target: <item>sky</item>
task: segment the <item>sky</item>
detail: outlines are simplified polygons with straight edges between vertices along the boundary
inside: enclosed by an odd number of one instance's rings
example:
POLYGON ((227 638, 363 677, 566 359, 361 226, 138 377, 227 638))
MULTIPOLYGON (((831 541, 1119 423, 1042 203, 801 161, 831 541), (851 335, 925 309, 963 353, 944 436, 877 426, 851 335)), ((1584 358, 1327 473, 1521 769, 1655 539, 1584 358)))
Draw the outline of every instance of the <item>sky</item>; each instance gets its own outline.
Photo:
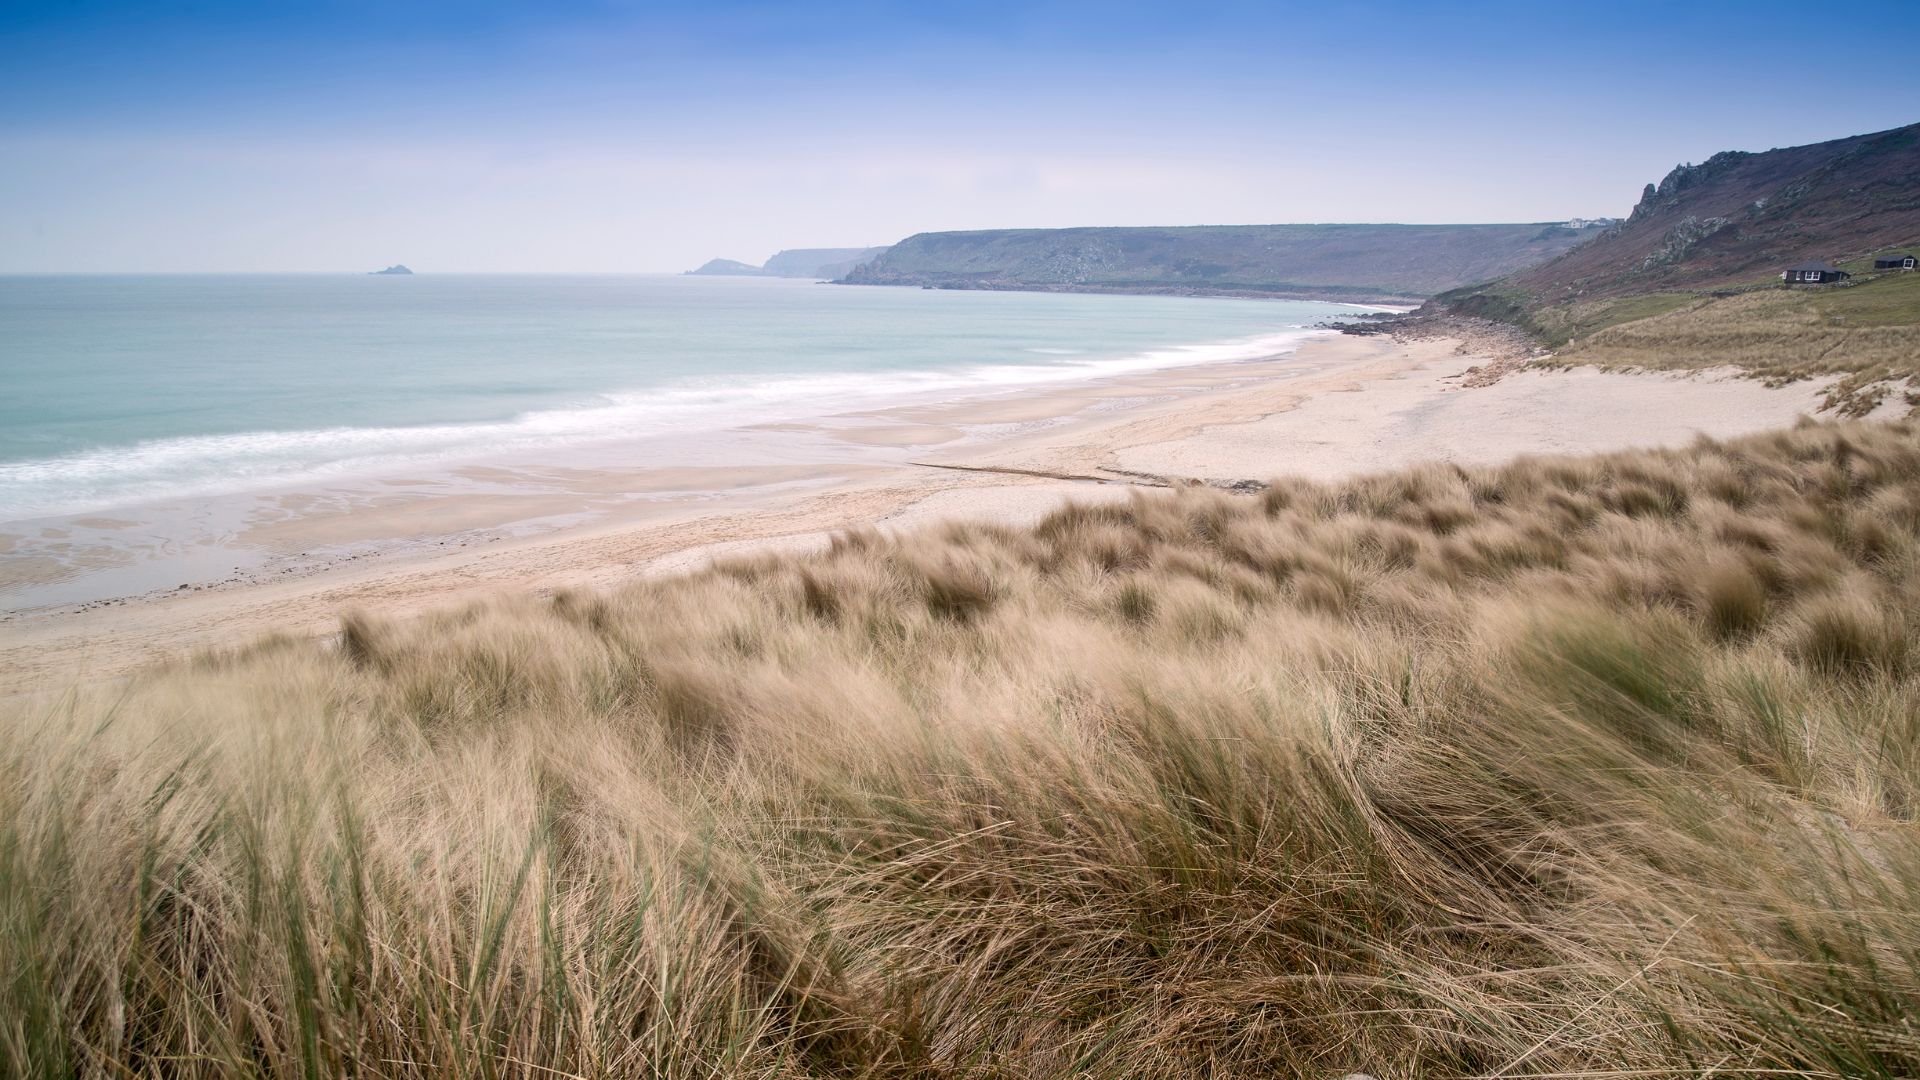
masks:
POLYGON ((1795 145, 1920 122, 1920 100, 1905 86, 1920 39, 1920 3, 1563 2, 1079 3, 707 3, 216 0, 0 2, 0 272, 362 271, 401 261, 421 272, 644 272, 684 270, 717 256, 757 263, 782 247, 879 245, 925 230, 1086 225, 1541 221, 1627 213, 1645 183, 1717 151, 1795 145))

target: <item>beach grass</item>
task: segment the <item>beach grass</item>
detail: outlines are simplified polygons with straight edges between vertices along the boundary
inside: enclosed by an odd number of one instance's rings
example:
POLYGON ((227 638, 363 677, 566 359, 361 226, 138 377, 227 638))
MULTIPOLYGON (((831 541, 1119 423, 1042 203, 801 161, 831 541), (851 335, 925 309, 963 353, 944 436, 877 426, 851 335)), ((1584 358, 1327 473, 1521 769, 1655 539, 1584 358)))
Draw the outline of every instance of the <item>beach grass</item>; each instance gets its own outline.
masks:
POLYGON ((1544 342, 1556 348, 1566 347, 1607 328, 1657 316, 1705 303, 1706 299, 1695 294, 1682 292, 1662 292, 1611 298, 1542 308, 1532 313, 1537 333, 1544 342))
POLYGON ((755 557, 610 593, 511 598, 405 622, 350 615, 334 642, 274 638, 109 684, 9 703, 0 748, 0 1075, 24 1077, 954 1077, 1913 1076, 1920 1063, 1920 425, 1831 423, 1690 448, 1466 469, 1437 464, 1328 486, 1288 479, 1250 496, 1197 488, 1057 511, 1030 529, 957 523, 899 536, 850 531, 820 555, 755 557))

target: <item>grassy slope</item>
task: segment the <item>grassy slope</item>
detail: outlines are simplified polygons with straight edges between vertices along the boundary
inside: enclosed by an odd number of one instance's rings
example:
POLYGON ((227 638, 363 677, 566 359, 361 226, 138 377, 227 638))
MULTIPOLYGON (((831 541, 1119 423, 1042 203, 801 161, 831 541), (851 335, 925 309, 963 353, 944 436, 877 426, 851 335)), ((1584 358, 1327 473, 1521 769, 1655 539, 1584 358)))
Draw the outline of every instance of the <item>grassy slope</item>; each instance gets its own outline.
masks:
POLYGON ((1872 271, 1872 256, 1838 264, 1855 275, 1850 286, 1791 289, 1772 279, 1709 292, 1658 291, 1547 305, 1510 283, 1495 282, 1442 295, 1437 308, 1518 326, 1555 351, 1545 366, 1591 365, 1620 369, 1695 370, 1731 365, 1775 384, 1831 375, 1842 376, 1827 396, 1827 406, 1841 416, 1860 416, 1895 395, 1917 405, 1914 379, 1920 375, 1920 274, 1872 271))
POLYGON ((1920 427, 1825 425, 1696 449, 1466 470, 1437 466, 1330 487, 1288 481, 1252 498, 1202 490, 1058 512, 1032 530, 958 525, 893 541, 856 533, 817 558, 769 557, 614 594, 514 601, 395 626, 350 619, 338 650, 281 640, 12 715, 0 747, 0 1073, 9 1076, 1162 1076, 1735 1075, 1896 1076, 1920 1064, 1920 427))
POLYGON ((1546 329, 1563 332, 1568 343, 1557 352, 1554 363, 1661 369, 1690 369, 1734 364, 1768 381, 1784 382, 1824 375, 1843 375, 1829 395, 1829 405, 1844 415, 1862 415, 1894 393, 1913 399, 1912 381, 1920 372, 1920 273, 1869 274, 1870 258, 1861 264, 1859 282, 1847 288, 1799 289, 1767 286, 1723 296, 1657 294, 1560 310, 1569 321, 1546 329))

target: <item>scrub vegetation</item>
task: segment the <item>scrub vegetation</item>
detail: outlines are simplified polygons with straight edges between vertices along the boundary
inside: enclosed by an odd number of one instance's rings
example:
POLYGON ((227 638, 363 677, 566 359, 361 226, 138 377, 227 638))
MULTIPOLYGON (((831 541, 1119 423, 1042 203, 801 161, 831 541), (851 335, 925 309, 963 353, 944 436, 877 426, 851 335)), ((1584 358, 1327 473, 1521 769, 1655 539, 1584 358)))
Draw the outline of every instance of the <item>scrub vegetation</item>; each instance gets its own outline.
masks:
POLYGON ((1835 374, 1840 377, 1827 394, 1827 406, 1843 416, 1862 416, 1891 397, 1904 406, 1920 403, 1920 303, 1920 274, 1895 272, 1871 275, 1862 269, 1858 283, 1842 287, 1789 288, 1773 285, 1722 297, 1644 296, 1555 310, 1571 320, 1595 319, 1595 331, 1558 350, 1550 363, 1618 368, 1691 369, 1733 365, 1775 384, 1835 374), (1674 310, 1641 316, 1638 307, 1680 304, 1674 310))
POLYGON ((1688 449, 1466 469, 1435 465, 1328 486, 1285 480, 1250 496, 1198 489, 1060 510, 1031 529, 957 524, 897 537, 852 532, 818 556, 756 558, 616 592, 507 600, 403 623, 349 617, 336 642, 274 640, 49 701, 13 702, 0 749, 0 1074, 23 1077, 762 1077, 1665 1076, 1913 1076, 1920 1066, 1920 427, 1903 422, 1822 424, 1688 449))

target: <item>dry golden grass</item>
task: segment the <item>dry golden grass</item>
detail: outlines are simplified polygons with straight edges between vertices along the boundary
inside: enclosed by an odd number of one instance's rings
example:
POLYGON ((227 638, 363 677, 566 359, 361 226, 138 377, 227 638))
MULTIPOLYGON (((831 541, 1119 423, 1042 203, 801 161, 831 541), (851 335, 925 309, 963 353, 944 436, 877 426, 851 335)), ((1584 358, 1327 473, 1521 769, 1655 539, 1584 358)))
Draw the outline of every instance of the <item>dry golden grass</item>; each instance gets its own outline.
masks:
MULTIPOLYGON (((1827 406, 1844 416, 1864 416, 1891 395, 1902 395, 1905 405, 1920 404, 1915 379, 1920 376, 1920 275, 1893 273, 1867 279, 1852 287, 1817 290, 1766 288, 1718 298, 1700 297, 1673 310, 1620 322, 1581 336, 1555 354, 1554 364, 1590 364, 1606 368, 1691 369, 1732 365, 1776 384, 1823 376, 1841 376, 1827 395, 1827 406)), ((1616 301, 1615 305, 1671 306, 1685 299, 1669 295, 1616 301)), ((1616 322, 1620 311, 1588 316, 1603 322, 1616 322)))
POLYGON ((1820 426, 1676 452, 1419 469, 1332 486, 1283 481, 1256 497, 1197 491, 1059 511, 1032 530, 956 525, 895 539, 855 532, 817 558, 766 557, 607 595, 511 600, 404 624, 349 618, 337 646, 279 639, 12 714, 0 754, 0 1074, 25 1077, 1240 1076, 1913 1076, 1920 1061, 1920 427, 1901 424, 1820 426))

